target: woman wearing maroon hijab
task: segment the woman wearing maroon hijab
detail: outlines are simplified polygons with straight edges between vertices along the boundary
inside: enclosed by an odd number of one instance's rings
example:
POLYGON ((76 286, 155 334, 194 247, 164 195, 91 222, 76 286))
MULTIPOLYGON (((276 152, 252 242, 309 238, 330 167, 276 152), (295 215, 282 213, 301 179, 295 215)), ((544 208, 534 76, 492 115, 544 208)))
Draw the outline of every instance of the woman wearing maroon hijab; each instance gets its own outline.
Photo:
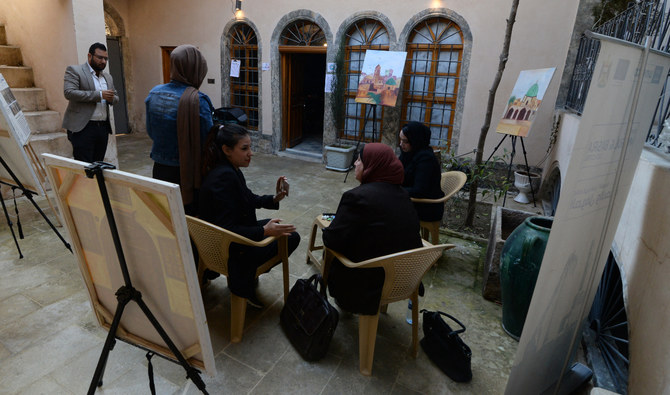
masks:
MULTIPOLYGON (((378 143, 372 143, 365 146, 355 164, 355 175, 362 185, 343 193, 335 217, 329 227, 323 229, 323 237, 324 245, 342 254, 351 260, 357 262, 397 252, 422 247, 419 232, 419 220, 407 192, 402 188, 403 174, 403 167, 390 146, 378 143)), ((382 268, 351 269, 334 259, 328 274, 328 290, 341 309, 358 314, 374 315, 378 312, 381 293, 384 280, 384 272, 382 268)))

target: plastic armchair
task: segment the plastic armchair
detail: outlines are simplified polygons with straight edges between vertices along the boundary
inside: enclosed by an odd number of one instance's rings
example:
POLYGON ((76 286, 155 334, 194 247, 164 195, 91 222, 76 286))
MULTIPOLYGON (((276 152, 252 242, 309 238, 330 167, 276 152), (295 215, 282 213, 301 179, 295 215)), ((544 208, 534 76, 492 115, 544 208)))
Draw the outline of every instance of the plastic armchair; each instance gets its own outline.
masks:
POLYGON ((380 311, 385 309, 387 304, 408 299, 412 299, 412 356, 416 359, 418 348, 418 314, 419 310, 418 295, 418 287, 424 275, 431 266, 441 257, 444 250, 456 247, 451 244, 433 245, 424 241, 424 247, 391 254, 356 263, 350 260, 341 254, 326 247, 324 262, 324 281, 327 282, 327 274, 332 261, 335 257, 344 265, 351 268, 366 268, 383 267, 385 274, 385 278, 382 290, 379 309, 376 315, 359 315, 359 371, 366 376, 371 375, 379 316, 380 311))
MULTIPOLYGON (((443 204, 463 187, 467 179, 467 175, 460 171, 449 171, 441 173, 441 189, 445 195, 441 198, 437 199, 411 198, 412 202, 416 203, 443 204)), ((424 239, 428 241, 429 233, 431 237, 430 243, 434 244, 439 244, 439 228, 442 221, 420 221, 421 232, 424 239)))
MULTIPOLYGON (((206 268, 228 277, 229 245, 234 242, 243 245, 258 247, 266 246, 275 240, 278 240, 278 254, 273 257, 258 268, 256 273, 256 277, 270 269, 278 262, 282 261, 284 296, 285 302, 289 292, 288 279, 289 272, 288 267, 288 257, 287 236, 268 237, 260 241, 254 241, 200 219, 186 215, 189 233, 199 253, 198 274, 198 279, 201 285, 206 268)), ((245 319, 247 300, 231 293, 231 343, 237 343, 241 342, 245 319)))

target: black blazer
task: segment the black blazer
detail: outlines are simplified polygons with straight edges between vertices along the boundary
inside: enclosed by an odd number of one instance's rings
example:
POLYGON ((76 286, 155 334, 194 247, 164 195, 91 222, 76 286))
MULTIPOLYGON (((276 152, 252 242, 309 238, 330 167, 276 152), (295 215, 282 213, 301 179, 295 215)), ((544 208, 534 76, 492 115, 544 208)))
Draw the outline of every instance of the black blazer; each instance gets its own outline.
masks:
MULTIPOLYGON (((377 182, 364 184, 344 193, 339 204, 335 217, 329 227, 323 229, 323 239, 324 245, 344 255, 351 260, 356 262, 397 252, 422 247, 419 231, 419 220, 407 193, 401 186, 387 183, 377 182)), ((336 260, 332 263, 328 276, 328 288, 340 307, 351 312, 361 314, 377 314, 384 279, 383 268, 365 269, 351 269, 336 260)))
MULTIPOLYGON (((417 198, 438 199, 444 196, 443 192, 440 185, 441 181, 441 169, 438 161, 431 149, 423 149, 414 153, 408 161, 401 156, 404 168, 404 177, 403 186, 408 192, 410 197, 417 198)), ((419 219, 423 221, 435 221, 442 220, 444 209, 444 203, 433 204, 418 203, 414 205, 418 213, 419 219)))
POLYGON ((199 194, 199 208, 200 218, 206 221, 253 240, 258 241, 263 239, 263 227, 257 223, 256 209, 260 208, 273 209, 279 209, 279 203, 274 203, 272 195, 255 195, 246 185, 245 179, 241 171, 235 169, 228 161, 219 164, 207 174, 201 186, 199 194))

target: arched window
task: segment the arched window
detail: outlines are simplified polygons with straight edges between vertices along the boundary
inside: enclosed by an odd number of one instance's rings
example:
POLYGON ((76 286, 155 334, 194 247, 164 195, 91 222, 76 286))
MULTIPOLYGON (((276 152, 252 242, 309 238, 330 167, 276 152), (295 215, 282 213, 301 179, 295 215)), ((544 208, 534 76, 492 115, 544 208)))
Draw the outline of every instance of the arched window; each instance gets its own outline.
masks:
POLYGON ((308 20, 299 20, 286 27, 280 36, 279 43, 280 46, 324 46, 326 43, 325 35, 318 25, 308 20))
POLYGON ((248 25, 243 23, 239 23, 232 28, 230 34, 230 54, 231 60, 240 60, 240 66, 239 77, 230 77, 231 106, 242 109, 246 114, 248 119, 247 124, 247 129, 257 130, 259 125, 258 98, 259 78, 258 55, 258 47, 257 38, 253 29, 248 25))
POLYGON ((450 148, 463 52, 463 35, 459 26, 446 18, 431 18, 417 24, 410 35, 407 46, 407 64, 405 68, 402 113, 402 123, 409 121, 417 121, 422 122, 429 126, 432 132, 431 145, 450 148))
MULTIPOLYGON (((351 139, 361 139, 367 141, 372 141, 373 113, 370 109, 370 105, 355 102, 359 78, 365 56, 365 51, 369 49, 376 50, 389 50, 389 36, 385 27, 378 21, 371 19, 364 19, 354 23, 346 34, 344 68, 345 72, 344 119, 340 137, 351 139)), ((375 119, 376 126, 375 141, 381 141, 383 106, 378 106, 375 119)))

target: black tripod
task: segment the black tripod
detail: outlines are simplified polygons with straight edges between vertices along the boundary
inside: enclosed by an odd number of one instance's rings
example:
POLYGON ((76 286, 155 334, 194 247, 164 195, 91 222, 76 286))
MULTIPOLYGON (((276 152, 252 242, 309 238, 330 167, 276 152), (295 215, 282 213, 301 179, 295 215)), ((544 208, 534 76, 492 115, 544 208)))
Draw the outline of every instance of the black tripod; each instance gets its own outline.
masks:
POLYGON ((372 110, 372 120, 371 141, 375 142, 376 138, 376 109, 377 104, 369 105, 370 106, 367 111, 364 120, 362 129, 362 133, 359 135, 353 157, 351 162, 347 169, 343 183, 346 182, 349 172, 353 167, 359 153, 359 147, 361 142, 364 138, 365 133, 365 129, 367 122, 370 117, 370 113, 372 110))
MULTIPOLYGON (((15 183, 11 184, 0 180, 0 184, 6 185, 12 187, 12 189, 19 189, 28 199, 64 244, 66 248, 72 252, 71 246, 62 236, 45 214, 33 199, 34 192, 27 189, 21 182, 3 158, 0 155, 0 162, 6 171, 15 183)), ((24 258, 15 235, 12 222, 9 216, 4 200, 0 196, 0 201, 2 201, 2 207, 12 235, 20 257, 20 258, 24 258)), ((17 226, 20 240, 24 238, 20 222, 18 219, 18 208, 16 209, 17 219, 17 226)))
MULTIPOLYGON (((103 162, 95 162, 84 169, 88 178, 96 177, 108 222, 125 284, 118 289, 116 293, 118 304, 100 357, 88 391, 89 395, 94 394, 97 386, 102 386, 102 380, 108 357, 115 344, 117 330, 124 310, 129 301, 135 301, 156 330, 187 373, 187 377, 191 379, 202 393, 207 394, 204 383, 198 370, 190 366, 142 299, 142 295, 132 285, 120 240, 109 197, 104 180, 103 169, 115 169, 113 165, 103 162)), ((150 362, 150 368, 149 373, 151 390, 154 394, 153 375, 150 362)))
MULTIPOLYGON (((508 167, 507 172, 507 182, 509 183, 511 176, 512 167, 513 161, 516 151, 516 142, 518 137, 521 142, 522 150, 527 173, 531 190, 532 199, 534 208, 536 207, 535 200, 535 193, 532 182, 530 168, 528 164, 526 151, 523 139, 524 137, 505 134, 500 141, 496 146, 491 154, 486 161, 486 164, 490 160, 501 145, 506 137, 510 136, 512 140, 512 148, 508 167)), ((503 207, 505 206, 506 198, 506 193, 503 199, 503 207)))

